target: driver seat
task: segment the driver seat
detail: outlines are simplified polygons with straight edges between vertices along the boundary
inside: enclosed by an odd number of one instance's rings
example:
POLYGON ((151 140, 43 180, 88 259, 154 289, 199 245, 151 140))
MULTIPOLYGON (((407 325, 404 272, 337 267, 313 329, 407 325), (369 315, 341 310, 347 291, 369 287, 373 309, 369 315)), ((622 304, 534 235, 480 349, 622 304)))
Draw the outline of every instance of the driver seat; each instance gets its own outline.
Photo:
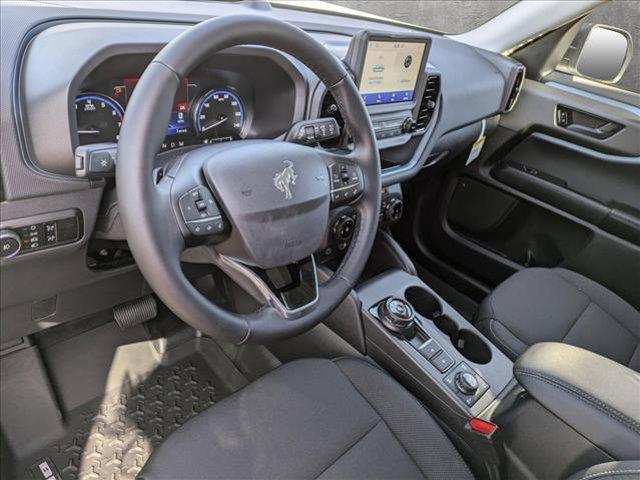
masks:
POLYGON ((174 479, 232 479, 265 478, 269 479, 318 478, 403 478, 472 479, 472 474, 459 453, 432 417, 417 400, 386 373, 362 359, 342 358, 337 360, 311 359, 297 360, 280 367, 198 415, 171 434, 148 461, 138 478, 147 480, 174 479))

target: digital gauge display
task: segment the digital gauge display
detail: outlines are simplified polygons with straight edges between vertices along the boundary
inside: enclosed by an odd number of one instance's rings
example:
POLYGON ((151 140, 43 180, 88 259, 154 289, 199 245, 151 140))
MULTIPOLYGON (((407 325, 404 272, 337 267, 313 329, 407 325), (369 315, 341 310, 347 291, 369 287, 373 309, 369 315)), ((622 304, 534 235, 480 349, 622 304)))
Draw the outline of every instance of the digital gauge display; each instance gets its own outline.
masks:
POLYGON ((77 124, 79 139, 81 144, 108 142, 117 141, 124 114, 124 110, 117 101, 105 95, 92 93, 89 93, 78 96, 75 100, 74 106, 76 113, 77 124))
MULTIPOLYGON (((191 126, 188 120, 189 92, 189 81, 185 76, 176 92, 173 106, 167 130, 167 136, 171 136, 190 133, 191 126)), ((124 78, 119 84, 117 82, 113 87, 113 98, 117 100, 122 99, 126 109, 131 96, 139 80, 138 76, 137 77, 124 78)))
POLYGON ((234 93, 228 90, 212 90, 203 95, 197 103, 194 109, 194 124, 197 131, 200 135, 206 135, 209 131, 215 134, 214 138, 232 138, 240 135, 244 122, 244 109, 240 98, 234 93))
MULTIPOLYGON (((238 93, 228 87, 215 89, 201 89, 196 83, 190 83, 188 78, 184 78, 176 92, 164 142, 161 146, 161 151, 189 145, 227 141, 241 138, 246 117, 243 102, 238 93)), ((84 93, 75 98, 75 107, 78 130, 79 145, 106 142, 117 142, 121 125, 130 99, 139 81, 139 76, 111 80, 108 86, 109 94, 97 93, 84 93)))

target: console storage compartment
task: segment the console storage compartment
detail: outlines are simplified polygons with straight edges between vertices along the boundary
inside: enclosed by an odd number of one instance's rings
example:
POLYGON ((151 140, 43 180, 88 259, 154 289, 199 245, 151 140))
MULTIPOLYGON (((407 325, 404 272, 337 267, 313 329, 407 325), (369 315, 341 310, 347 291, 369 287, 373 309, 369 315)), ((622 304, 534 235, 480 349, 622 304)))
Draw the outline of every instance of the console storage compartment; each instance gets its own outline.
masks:
POLYGON ((623 365, 589 351, 566 344, 548 342, 535 344, 517 359, 514 365, 514 374, 521 385, 536 401, 592 443, 618 460, 634 460, 640 458, 640 374, 623 365))
POLYGON ((640 459, 640 374, 624 366, 586 350, 565 344, 551 342, 534 344, 516 360, 513 370, 518 383, 502 401, 494 403, 484 414, 500 427, 501 440, 505 448, 502 457, 502 478, 513 480, 540 478, 552 480, 564 480, 581 470, 606 462, 640 459))

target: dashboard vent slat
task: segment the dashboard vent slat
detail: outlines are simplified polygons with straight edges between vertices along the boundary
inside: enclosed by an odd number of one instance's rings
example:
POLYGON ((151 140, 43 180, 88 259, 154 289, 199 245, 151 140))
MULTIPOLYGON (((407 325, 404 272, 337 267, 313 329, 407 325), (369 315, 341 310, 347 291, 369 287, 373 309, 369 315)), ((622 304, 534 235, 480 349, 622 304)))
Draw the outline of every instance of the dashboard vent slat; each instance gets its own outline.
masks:
POLYGON ((426 128, 430 121, 435 109, 440 91, 440 75, 428 75, 424 93, 422 98, 417 116, 416 125, 416 130, 421 130, 426 128))
POLYGON ((515 76, 514 82, 509 95, 506 102, 504 111, 506 113, 512 110, 517 100, 523 84, 525 76, 525 66, 520 66, 515 76))

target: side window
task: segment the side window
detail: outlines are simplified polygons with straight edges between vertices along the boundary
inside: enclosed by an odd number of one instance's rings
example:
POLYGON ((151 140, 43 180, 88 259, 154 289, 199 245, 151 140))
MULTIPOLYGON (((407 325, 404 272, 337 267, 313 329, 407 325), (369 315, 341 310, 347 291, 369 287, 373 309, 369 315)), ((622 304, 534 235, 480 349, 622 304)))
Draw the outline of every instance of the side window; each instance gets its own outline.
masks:
POLYGON ((637 3, 632 1, 611 1, 597 8, 588 15, 555 70, 580 78, 612 86, 640 94, 640 56, 634 53, 634 47, 640 44, 640 10, 637 3))

